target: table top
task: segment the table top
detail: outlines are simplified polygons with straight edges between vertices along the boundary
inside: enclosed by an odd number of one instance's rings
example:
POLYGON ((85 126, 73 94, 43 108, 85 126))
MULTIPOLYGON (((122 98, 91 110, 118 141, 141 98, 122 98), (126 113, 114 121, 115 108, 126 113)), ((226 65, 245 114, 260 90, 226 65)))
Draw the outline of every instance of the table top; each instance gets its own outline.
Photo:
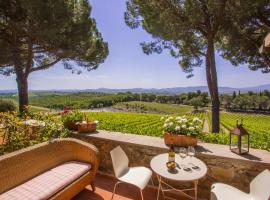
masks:
POLYGON ((187 156, 187 157, 183 159, 177 154, 176 154, 175 158, 175 162, 179 165, 172 171, 168 170, 166 164, 168 161, 168 153, 164 153, 166 154, 161 154, 154 157, 151 161, 150 165, 153 171, 159 175, 160 176, 167 179, 178 181, 193 181, 198 180, 206 175, 207 171, 207 167, 204 162, 195 157, 191 157, 187 156), (186 167, 190 169, 190 171, 185 171, 184 168, 187 168, 186 167), (196 169, 191 168, 195 166, 200 167, 196 169))

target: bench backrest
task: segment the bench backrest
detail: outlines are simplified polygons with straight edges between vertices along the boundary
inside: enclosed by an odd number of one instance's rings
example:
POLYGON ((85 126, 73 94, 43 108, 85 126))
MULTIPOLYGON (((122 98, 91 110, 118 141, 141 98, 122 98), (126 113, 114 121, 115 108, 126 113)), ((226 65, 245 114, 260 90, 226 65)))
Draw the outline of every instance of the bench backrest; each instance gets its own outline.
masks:
POLYGON ((57 139, 50 142, 46 142, 11 153, 0 157, 0 194, 30 179, 62 163, 73 160, 81 160, 78 149, 81 149, 80 144, 76 142, 76 139, 57 139))

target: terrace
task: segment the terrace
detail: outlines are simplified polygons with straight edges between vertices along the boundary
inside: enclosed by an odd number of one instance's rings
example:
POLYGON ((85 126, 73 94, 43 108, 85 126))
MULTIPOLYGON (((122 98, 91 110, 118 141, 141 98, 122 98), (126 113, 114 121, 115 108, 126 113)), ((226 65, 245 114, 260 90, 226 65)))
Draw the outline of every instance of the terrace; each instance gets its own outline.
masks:
MULTIPOLYGON (((265 169, 270 169, 270 152, 265 150, 251 149, 249 155, 238 155, 230 151, 227 145, 219 145, 199 142, 198 146, 196 148, 196 156, 207 164, 208 170, 206 177, 205 177, 199 181, 198 192, 199 199, 210 199, 210 189, 212 184, 218 182, 227 183, 247 192, 249 191, 249 183, 256 175, 265 169)), ((125 151, 130 159, 131 166, 144 165, 142 166, 150 167, 150 162, 153 157, 157 155, 168 151, 164 143, 163 139, 153 137, 119 133, 115 132, 105 131, 100 130, 96 133, 82 134, 75 134, 72 136, 84 141, 95 144, 100 149, 102 149, 101 155, 102 159, 100 165, 100 172, 113 176, 112 165, 111 160, 109 155, 109 151, 116 146, 120 145, 125 151)), ((158 182, 155 178, 154 182, 157 187, 158 182)), ((175 186, 181 186, 178 181, 175 186)))
POLYGON ((266 1, 212 1, 147 0, 104 1, 71 0, 45 1, 41 0, 0 1, 0 76, 9 76, 8 81, 0 79, 0 200, 155 200, 270 200, 270 86, 265 74, 270 72, 270 4, 266 1), (70 76, 59 70, 42 72, 57 65, 62 64, 64 69, 83 76, 70 76), (143 56, 141 50, 145 55, 166 53, 152 60, 143 56), (87 73, 100 67, 105 69, 89 75, 87 73), (195 81, 191 82, 181 77, 189 78, 195 76, 195 81), (32 91, 33 87, 47 91, 32 91), (134 33, 126 28, 137 29, 134 33), (264 74, 251 72, 258 70, 264 74), (241 70, 247 67, 252 70, 241 70), (143 48, 138 51, 139 44, 143 48))
MULTIPOLYGON (((90 144, 94 144, 99 152, 100 161, 96 177, 92 180, 96 186, 96 190, 94 193, 89 181, 73 199, 77 200, 106 200, 111 198, 115 183, 118 181, 114 174, 110 151, 116 147, 121 146, 129 159, 131 167, 139 166, 143 166, 151 169, 150 161, 157 155, 168 152, 168 148, 164 143, 163 138, 149 136, 132 134, 102 130, 97 130, 96 132, 82 133, 75 131, 68 136, 90 144)), ((203 200, 210 199, 210 193, 212 184, 219 182, 228 184, 248 193, 250 189, 249 185, 253 178, 266 169, 270 169, 270 151, 255 149, 250 149, 249 154, 243 155, 238 155, 230 151, 229 146, 227 145, 212 144, 199 141, 198 145, 195 147, 196 153, 195 157, 201 160, 207 167, 207 174, 201 178, 198 183, 198 198, 203 200)), ((132 199, 136 200, 141 198, 138 188, 126 183, 118 185, 114 200, 127 200, 132 199)), ((157 199, 158 187, 159 182, 155 173, 152 175, 153 183, 149 182, 148 186, 143 190, 143 195, 145 200, 157 199)), ((182 189, 192 187, 191 182, 186 181, 182 182, 169 180, 168 183, 175 188, 182 189)), ((168 191, 165 195, 175 199, 194 199, 180 193, 173 191, 168 191)), ((50 147, 50 149, 55 155, 53 159, 61 159, 65 152, 57 153, 55 147, 50 147)), ((49 161, 51 158, 47 156, 43 157, 43 153, 33 154, 34 159, 42 158, 49 161)), ((72 153, 85 155, 85 152, 77 148, 73 147, 72 153)), ((5 167, 4 162, 10 154, 5 154, 0 162, 0 166, 5 167)), ((60 150, 70 152, 64 145, 60 150)), ((188 195, 193 196, 194 192, 188 192, 188 195)), ((34 126, 30 131, 37 131, 34 126)), ((2 173, 13 173, 12 167, 9 172, 2 173)), ((54 140, 52 140, 50 144, 54 144, 54 140)), ((28 153, 34 150, 27 150, 28 153)), ((13 162, 15 162, 15 167, 18 159, 13 162)))

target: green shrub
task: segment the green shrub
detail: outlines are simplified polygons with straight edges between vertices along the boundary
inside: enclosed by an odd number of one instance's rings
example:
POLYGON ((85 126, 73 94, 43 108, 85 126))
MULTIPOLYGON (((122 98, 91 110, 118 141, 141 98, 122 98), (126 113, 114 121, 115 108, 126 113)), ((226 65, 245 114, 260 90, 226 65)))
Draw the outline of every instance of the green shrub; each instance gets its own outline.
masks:
POLYGON ((84 117, 84 114, 82 112, 78 111, 64 111, 60 113, 62 122, 65 124, 65 123, 74 122, 78 122, 83 121, 84 117))
POLYGON ((12 100, 6 100, 0 99, 0 112, 7 112, 16 111, 17 108, 15 104, 12 100))
POLYGON ((18 113, 14 112, 8 112, 6 113, 0 113, 0 124, 2 124, 2 128, 1 130, 5 135, 5 142, 1 145, 0 143, 0 155, 6 153, 14 151, 23 148, 36 144, 47 141, 54 138, 61 138, 68 137, 71 133, 66 129, 65 129, 63 125, 58 118, 50 114, 39 114, 35 113, 35 114, 31 113, 24 118, 20 118, 18 113), (43 125, 37 126, 25 125, 25 121, 31 119, 35 120, 43 125))

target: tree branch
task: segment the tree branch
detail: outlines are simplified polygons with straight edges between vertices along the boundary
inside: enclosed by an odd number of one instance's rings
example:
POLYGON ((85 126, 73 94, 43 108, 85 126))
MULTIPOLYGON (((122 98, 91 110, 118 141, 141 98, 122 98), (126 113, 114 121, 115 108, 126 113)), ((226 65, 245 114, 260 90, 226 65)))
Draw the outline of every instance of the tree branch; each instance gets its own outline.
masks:
POLYGON ((270 28, 270 20, 266 17, 260 12, 259 13, 258 17, 260 21, 268 27, 269 30, 270 28))
POLYGON ((198 50, 196 50, 190 46, 189 45, 189 49, 192 54, 196 57, 199 55, 197 54, 204 56, 206 56, 206 54, 198 50))
POLYGON ((207 32, 204 30, 203 29, 203 28, 198 25, 199 26, 194 27, 199 30, 203 36, 207 36, 207 32))
POLYGON ((217 18, 217 19, 214 24, 213 27, 213 33, 215 34, 217 31, 219 27, 222 23, 222 21, 224 17, 224 13, 226 5, 227 0, 223 0, 222 2, 221 0, 220 6, 217 12, 218 13, 217 18))
POLYGON ((34 71, 44 70, 49 68, 58 62, 63 58, 61 57, 58 58, 52 62, 48 64, 36 67, 31 69, 30 72, 36 72, 34 71))

